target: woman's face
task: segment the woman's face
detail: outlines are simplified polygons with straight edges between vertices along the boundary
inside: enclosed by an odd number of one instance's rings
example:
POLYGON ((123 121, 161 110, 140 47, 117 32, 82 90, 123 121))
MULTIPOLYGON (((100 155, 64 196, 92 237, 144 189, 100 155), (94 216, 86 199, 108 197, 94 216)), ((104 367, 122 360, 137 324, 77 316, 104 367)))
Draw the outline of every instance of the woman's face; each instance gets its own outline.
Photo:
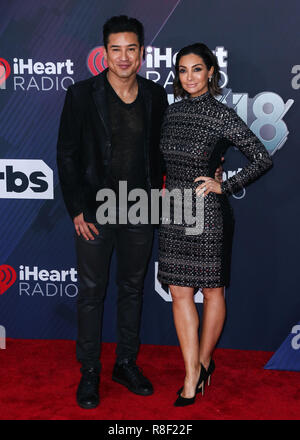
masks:
POLYGON ((208 91, 208 78, 212 75, 214 70, 213 66, 208 70, 205 63, 201 57, 195 54, 187 54, 189 55, 182 56, 179 61, 179 78, 182 86, 185 91, 189 93, 191 97, 199 96, 204 93, 208 91))

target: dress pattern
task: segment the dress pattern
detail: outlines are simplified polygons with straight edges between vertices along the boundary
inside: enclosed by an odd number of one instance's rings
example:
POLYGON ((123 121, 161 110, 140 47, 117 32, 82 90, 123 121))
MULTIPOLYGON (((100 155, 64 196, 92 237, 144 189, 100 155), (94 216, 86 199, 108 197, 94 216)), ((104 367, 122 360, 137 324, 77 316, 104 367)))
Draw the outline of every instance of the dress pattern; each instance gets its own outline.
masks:
POLYGON ((195 188, 200 185, 201 181, 194 183, 195 177, 206 176, 214 178, 215 170, 219 166, 221 158, 230 146, 235 146, 246 156, 250 163, 239 172, 225 181, 221 185, 222 194, 210 193, 204 197, 204 228, 201 234, 187 236, 185 232, 187 225, 184 220, 180 223, 174 221, 174 204, 171 203, 170 218, 169 223, 161 222, 159 229, 159 257, 157 278, 162 284, 194 287, 196 288, 229 286, 232 242, 235 220, 228 196, 238 191, 256 179, 272 166, 272 159, 264 146, 234 110, 216 100, 208 91, 197 97, 184 99, 171 105, 167 108, 163 124, 160 147, 166 164, 166 188, 169 192, 176 188, 182 191, 190 187, 193 191, 192 201, 194 215, 196 199, 195 188))

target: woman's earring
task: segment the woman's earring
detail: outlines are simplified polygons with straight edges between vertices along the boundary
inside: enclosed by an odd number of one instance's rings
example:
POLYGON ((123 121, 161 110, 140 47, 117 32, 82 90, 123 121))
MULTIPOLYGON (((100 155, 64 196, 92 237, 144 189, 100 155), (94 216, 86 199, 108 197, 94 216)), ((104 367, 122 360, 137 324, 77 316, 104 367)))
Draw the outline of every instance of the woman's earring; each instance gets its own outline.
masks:
POLYGON ((209 82, 211 82, 212 78, 213 77, 209 77, 209 82))

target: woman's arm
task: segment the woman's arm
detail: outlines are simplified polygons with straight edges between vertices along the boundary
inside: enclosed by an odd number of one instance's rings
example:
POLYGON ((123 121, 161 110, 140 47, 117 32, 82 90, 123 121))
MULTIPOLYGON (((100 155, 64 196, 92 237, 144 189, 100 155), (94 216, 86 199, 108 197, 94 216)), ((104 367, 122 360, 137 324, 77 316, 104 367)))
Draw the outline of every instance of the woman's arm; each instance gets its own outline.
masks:
POLYGON ((266 148, 254 133, 250 130, 246 124, 236 113, 233 109, 229 108, 228 114, 224 123, 224 130, 223 134, 226 139, 240 150, 247 158, 250 162, 250 164, 246 166, 239 172, 222 183, 221 188, 222 193, 229 195, 239 191, 244 187, 255 180, 259 177, 272 166, 273 162, 266 148))

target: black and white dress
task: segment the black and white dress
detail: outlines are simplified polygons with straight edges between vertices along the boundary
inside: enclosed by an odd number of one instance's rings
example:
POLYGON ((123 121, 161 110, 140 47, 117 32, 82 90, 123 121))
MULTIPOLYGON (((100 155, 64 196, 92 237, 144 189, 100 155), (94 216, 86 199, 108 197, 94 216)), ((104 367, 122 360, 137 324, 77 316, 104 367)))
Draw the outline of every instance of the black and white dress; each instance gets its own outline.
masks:
POLYGON ((264 146, 234 110, 216 100, 208 91, 197 97, 184 99, 171 105, 167 108, 162 129, 161 148, 166 165, 166 188, 170 191, 176 188, 182 191, 186 188, 193 188, 193 213, 195 213, 196 196, 194 189, 203 182, 194 182, 195 178, 201 176, 213 177, 222 157, 229 146, 236 146, 251 162, 238 173, 221 184, 222 194, 210 193, 204 197, 204 224, 203 233, 196 235, 185 235, 187 224, 184 220, 180 223, 173 221, 174 207, 171 202, 170 223, 162 222, 159 229, 159 250, 158 281, 167 285, 188 286, 198 288, 228 286, 229 282, 234 219, 232 208, 228 200, 228 195, 240 191, 243 187, 256 179, 272 166, 272 159, 264 146))

